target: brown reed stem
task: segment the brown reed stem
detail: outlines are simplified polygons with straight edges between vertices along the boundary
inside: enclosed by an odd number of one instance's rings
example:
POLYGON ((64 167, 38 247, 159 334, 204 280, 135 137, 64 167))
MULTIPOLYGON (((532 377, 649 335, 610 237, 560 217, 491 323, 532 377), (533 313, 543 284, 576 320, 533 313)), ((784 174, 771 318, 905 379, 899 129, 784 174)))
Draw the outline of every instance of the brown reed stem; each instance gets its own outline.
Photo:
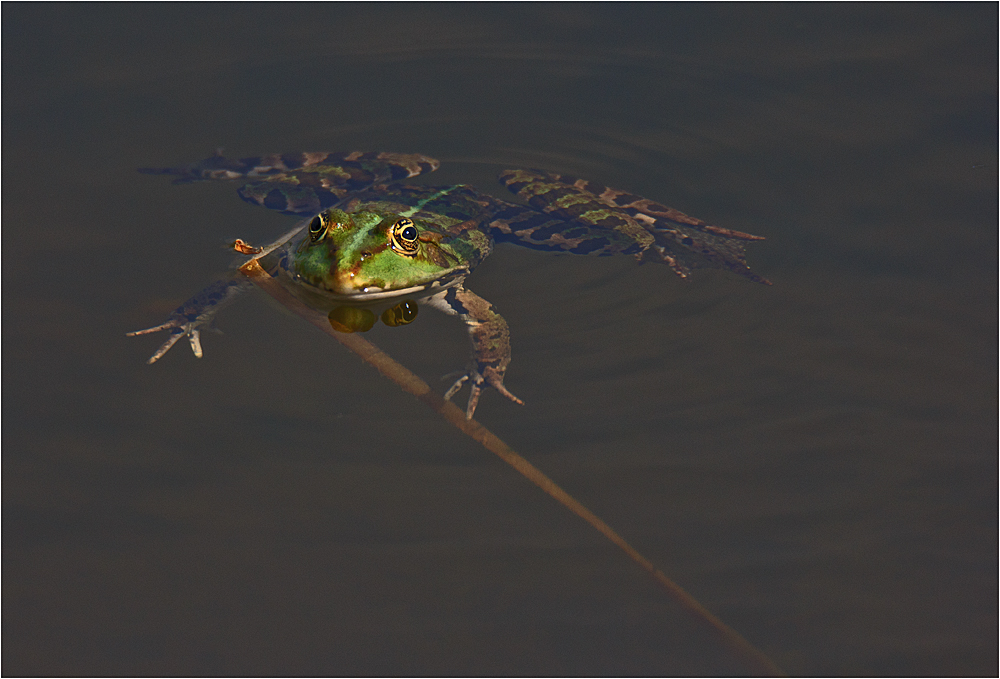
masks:
POLYGON ((326 316, 305 305, 265 272, 256 259, 251 259, 239 269, 262 289, 288 308, 353 351, 404 390, 420 399, 464 433, 498 456, 540 488, 604 535, 654 578, 680 606, 717 636, 723 645, 746 663, 756 676, 785 676, 781 670, 764 654, 733 629, 720 620, 631 546, 608 525, 490 431, 475 420, 467 420, 464 411, 435 393, 428 384, 358 334, 347 334, 335 331, 326 316))

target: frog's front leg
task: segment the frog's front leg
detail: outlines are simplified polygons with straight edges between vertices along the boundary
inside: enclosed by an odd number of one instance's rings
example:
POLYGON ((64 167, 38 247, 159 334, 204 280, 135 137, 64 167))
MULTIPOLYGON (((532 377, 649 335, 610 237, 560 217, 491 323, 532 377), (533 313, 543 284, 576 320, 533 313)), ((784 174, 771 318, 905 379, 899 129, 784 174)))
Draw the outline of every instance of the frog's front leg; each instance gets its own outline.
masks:
POLYGON ((203 354, 200 341, 200 331, 209 324, 217 312, 244 291, 253 287, 253 283, 244 276, 235 273, 232 278, 216 281, 186 301, 171 314, 166 322, 160 325, 142 330, 126 333, 127 336, 145 335, 163 330, 171 330, 170 335, 147 362, 151 364, 157 361, 183 336, 188 336, 194 356, 201 358, 203 354))
POLYGON ((509 330, 505 319, 496 312, 490 303, 460 285, 441 292, 425 301, 428 305, 451 315, 458 315, 466 324, 472 345, 472 353, 466 369, 446 393, 444 399, 450 399, 469 380, 470 392, 466 410, 466 419, 471 419, 477 406, 484 384, 492 387, 509 399, 519 404, 523 404, 522 400, 513 395, 503 384, 504 375, 510 360, 509 330))

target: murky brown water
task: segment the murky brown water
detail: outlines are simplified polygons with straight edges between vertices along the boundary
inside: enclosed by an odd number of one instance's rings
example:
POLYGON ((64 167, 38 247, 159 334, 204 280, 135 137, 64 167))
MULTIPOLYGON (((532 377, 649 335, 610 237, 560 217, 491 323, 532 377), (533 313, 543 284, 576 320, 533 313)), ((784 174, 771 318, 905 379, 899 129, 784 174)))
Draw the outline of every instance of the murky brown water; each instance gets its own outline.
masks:
MULTIPOLYGON (((997 9, 995 5, 733 6, 721 5, 35 5, 4 3, 4 674, 728 674, 742 671, 640 571, 581 522, 319 333, 256 297, 225 311, 199 362, 180 346, 154 367, 143 364, 158 340, 124 338, 124 331, 150 326, 228 265, 227 239, 265 240, 287 228, 288 218, 247 206, 225 185, 171 186, 134 168, 191 162, 223 145, 234 156, 286 150, 380 149, 423 152, 446 161, 434 183, 466 182, 501 193, 493 178, 505 166, 547 167, 625 187, 715 223, 769 237, 751 248, 750 263, 776 284, 768 289, 717 271, 683 284, 665 269, 620 258, 564 258, 504 245, 468 281, 508 317, 515 347, 507 384, 528 403, 522 409, 489 393, 479 408, 480 419, 610 523, 684 587, 793 674, 997 674, 997 9)), ((454 319, 428 313, 402 331, 381 327, 369 338, 429 381, 465 360, 465 334, 454 319)))

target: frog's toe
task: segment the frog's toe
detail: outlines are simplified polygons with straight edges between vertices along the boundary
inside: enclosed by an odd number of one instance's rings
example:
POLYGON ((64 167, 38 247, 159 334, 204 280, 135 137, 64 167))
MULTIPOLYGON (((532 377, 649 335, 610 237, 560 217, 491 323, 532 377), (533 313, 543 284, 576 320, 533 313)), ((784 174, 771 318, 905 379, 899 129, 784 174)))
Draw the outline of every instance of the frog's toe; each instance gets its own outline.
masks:
POLYGON ((149 334, 163 330, 179 327, 179 323, 176 319, 172 319, 162 324, 149 328, 136 331, 127 332, 125 335, 131 337, 149 334))
POLYGON ((480 397, 482 389, 479 384, 473 384, 470 389, 470 393, 466 410, 466 419, 470 420, 472 419, 480 397))
POLYGON ((153 364, 169 351, 169 350, 185 333, 180 329, 176 329, 168 338, 147 361, 147 364, 153 364))
MULTIPOLYGON (((477 373, 472 378, 470 384, 470 393, 466 409, 466 419, 471 420, 478 404, 482 389, 483 377, 477 373)), ((460 390, 466 381, 470 381, 470 375, 464 374, 454 382, 454 383, 444 395, 444 400, 450 400, 452 396, 460 390)))
POLYGON ((442 376, 442 381, 455 377, 457 378, 449 389, 445 393, 442 397, 446 400, 450 400, 453 395, 459 391, 467 380, 469 380, 470 375, 462 371, 456 371, 442 376))
POLYGON ((502 380, 495 383, 490 381, 490 386, 492 386, 502 395, 514 402, 520 405, 524 405, 524 401, 513 394, 504 386, 502 380))
POLYGON ((154 363, 169 351, 183 336, 187 335, 194 355, 200 359, 203 355, 200 340, 200 329, 175 318, 157 326, 141 330, 126 333, 126 336, 137 336, 149 334, 163 330, 171 330, 170 335, 167 339, 147 361, 148 365, 154 363))
POLYGON ((203 353, 200 341, 200 331, 197 329, 192 329, 188 334, 192 351, 197 358, 203 358, 203 353))

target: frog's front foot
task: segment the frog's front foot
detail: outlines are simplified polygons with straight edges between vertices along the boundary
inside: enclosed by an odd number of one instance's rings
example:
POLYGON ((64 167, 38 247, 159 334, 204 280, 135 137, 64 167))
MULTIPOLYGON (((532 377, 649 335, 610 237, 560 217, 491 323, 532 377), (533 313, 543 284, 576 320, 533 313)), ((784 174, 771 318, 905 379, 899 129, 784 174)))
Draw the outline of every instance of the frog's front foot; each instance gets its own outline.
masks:
MULTIPOLYGON (((476 409, 484 385, 492 387, 501 394, 519 405, 523 405, 523 401, 511 393, 503 384, 503 373, 492 366, 486 366, 480 371, 479 366, 474 363, 464 372, 460 373, 458 378, 444 395, 444 400, 450 400, 453 395, 458 392, 467 381, 470 383, 470 393, 466 409, 466 419, 471 420, 476 409)), ((442 379, 448 379, 457 373, 447 375, 442 379)))
POLYGON ((242 292, 253 287, 253 283, 241 274, 230 278, 218 281, 207 287, 176 309, 164 324, 142 330, 126 333, 127 336, 136 336, 154 333, 163 330, 171 330, 170 335, 146 363, 152 364, 160 358, 184 335, 188 337, 194 355, 200 359, 203 355, 200 339, 201 329, 212 328, 211 323, 216 313, 224 306, 234 299, 242 292))
POLYGON ((170 336, 166 340, 148 360, 147 364, 152 364, 162 357, 182 337, 187 335, 193 352, 197 358, 201 358, 203 354, 200 339, 200 327, 206 323, 199 319, 188 321, 183 317, 175 314, 166 323, 150 328, 126 333, 126 336, 136 336, 154 333, 163 330, 171 330, 170 336))

